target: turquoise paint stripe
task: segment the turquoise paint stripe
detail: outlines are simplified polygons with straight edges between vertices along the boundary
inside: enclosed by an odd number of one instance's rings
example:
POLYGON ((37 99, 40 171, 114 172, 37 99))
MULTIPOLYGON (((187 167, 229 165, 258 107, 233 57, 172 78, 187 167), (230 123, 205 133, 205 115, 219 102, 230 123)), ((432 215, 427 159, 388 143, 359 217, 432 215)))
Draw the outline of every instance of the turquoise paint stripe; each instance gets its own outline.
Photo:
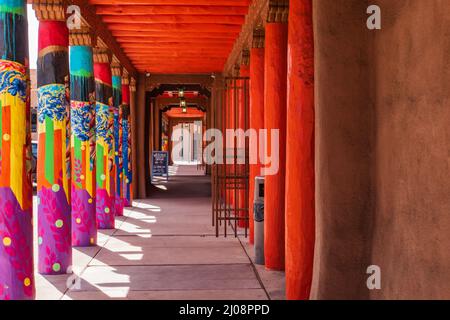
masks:
POLYGON ((3 13, 9 13, 21 15, 25 15, 25 0, 0 0, 0 12, 3 13))
POLYGON ((112 82, 113 88, 121 90, 121 86, 122 84, 121 82, 122 80, 120 76, 113 76, 112 78, 112 82))
POLYGON ((69 52, 69 59, 70 71, 71 75, 86 77, 93 77, 93 55, 92 48, 88 46, 71 46, 69 52))

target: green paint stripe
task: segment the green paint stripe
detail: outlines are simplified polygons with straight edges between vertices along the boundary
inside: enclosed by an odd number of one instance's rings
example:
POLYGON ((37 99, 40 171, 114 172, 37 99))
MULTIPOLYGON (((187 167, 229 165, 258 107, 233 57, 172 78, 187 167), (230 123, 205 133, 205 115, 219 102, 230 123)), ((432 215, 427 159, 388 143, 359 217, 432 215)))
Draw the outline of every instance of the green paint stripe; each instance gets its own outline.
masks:
POLYGON ((104 174, 105 174, 103 165, 104 157, 104 150, 102 146, 101 145, 97 145, 97 149, 96 151, 97 155, 97 159, 96 178, 97 184, 100 188, 103 182, 101 179, 101 175, 104 174))
POLYGON ((26 9, 25 4, 26 6, 26 1, 24 0, 0 0, 0 12, 4 13, 8 13, 24 15, 26 9))
POLYGON ((84 77, 89 78, 93 76, 93 73, 83 69, 81 70, 75 71, 71 71, 71 75, 74 76, 84 77))
MULTIPOLYGON (((81 145, 81 141, 76 137, 74 137, 74 158, 80 161, 80 167, 81 169, 84 165, 84 163, 82 163, 82 156, 81 145)), ((81 181, 75 184, 80 188, 82 187, 81 181)))
POLYGON ((0 13, 7 13, 16 14, 22 16, 25 14, 23 7, 10 7, 6 5, 0 5, 0 13))
POLYGON ((74 143, 75 159, 82 161, 81 141, 76 137, 74 137, 74 143))
POLYGON ((45 122, 46 129, 45 138, 45 176, 48 182, 52 185, 54 184, 54 175, 55 177, 54 170, 54 124, 52 119, 46 117, 45 122))

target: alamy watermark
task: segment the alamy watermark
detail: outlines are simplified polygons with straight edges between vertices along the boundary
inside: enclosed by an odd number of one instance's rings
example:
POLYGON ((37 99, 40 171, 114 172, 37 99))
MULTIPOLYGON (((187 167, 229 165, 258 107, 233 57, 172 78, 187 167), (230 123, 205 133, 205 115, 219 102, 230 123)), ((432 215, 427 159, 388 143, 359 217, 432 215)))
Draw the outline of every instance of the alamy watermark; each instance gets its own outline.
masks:
MULTIPOLYGON (((264 129, 259 130, 251 129, 245 131, 242 129, 226 129, 225 133, 218 129, 208 129, 202 136, 200 132, 194 133, 194 140, 198 146, 201 143, 207 144, 205 148, 199 148, 203 162, 208 165, 221 164, 226 164, 230 165, 235 164, 239 165, 250 164, 260 164, 262 167, 260 174, 265 176, 277 174, 279 170, 280 144, 280 129, 274 129, 270 130, 264 129), (248 140, 248 152, 246 152, 246 140, 248 140)), ((184 146, 183 141, 180 137, 186 137, 190 135, 189 130, 182 128, 178 128, 173 131, 171 139, 174 142, 171 154, 173 161, 183 161, 183 150, 184 146)))
POLYGON ((369 14, 370 15, 367 20, 366 24, 368 29, 371 30, 380 30, 381 28, 381 8, 377 5, 370 5, 367 9, 367 14, 369 14))
POLYGON ((367 268, 366 273, 370 275, 367 280, 366 283, 368 289, 371 290, 380 290, 381 288, 381 268, 376 265, 372 265, 367 268))
POLYGON ((67 7, 66 13, 68 14, 68 18, 66 24, 68 29, 71 30, 77 30, 81 29, 82 25, 81 14, 81 10, 79 6, 75 5, 71 5, 67 7))

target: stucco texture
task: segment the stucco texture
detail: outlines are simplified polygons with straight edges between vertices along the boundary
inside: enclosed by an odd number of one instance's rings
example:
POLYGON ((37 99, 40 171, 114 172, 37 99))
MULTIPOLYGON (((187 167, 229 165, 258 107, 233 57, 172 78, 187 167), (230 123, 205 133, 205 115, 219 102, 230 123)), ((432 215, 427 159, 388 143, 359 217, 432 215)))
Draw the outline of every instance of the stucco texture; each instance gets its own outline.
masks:
POLYGON ((313 283, 311 299, 450 299, 450 128, 450 0, 384 0, 374 1, 348 0, 314 1, 314 21, 316 61, 316 198, 317 231, 313 283), (366 26, 366 8, 373 3, 379 5, 382 13, 382 30, 368 30, 366 26), (366 268, 371 265, 378 265, 381 269, 382 289, 368 291, 366 268))

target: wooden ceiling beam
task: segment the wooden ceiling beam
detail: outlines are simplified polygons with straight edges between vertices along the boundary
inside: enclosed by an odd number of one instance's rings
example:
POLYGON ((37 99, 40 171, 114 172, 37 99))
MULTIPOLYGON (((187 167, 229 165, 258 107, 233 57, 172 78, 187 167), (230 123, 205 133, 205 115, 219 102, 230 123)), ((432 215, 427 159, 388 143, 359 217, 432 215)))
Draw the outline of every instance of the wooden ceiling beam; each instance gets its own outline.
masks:
POLYGON ((173 73, 188 74, 190 75, 195 74, 200 75, 204 74, 219 73, 221 72, 223 67, 220 66, 212 68, 193 69, 187 68, 182 68, 168 67, 154 68, 150 66, 141 66, 137 68, 142 73, 146 72, 150 72, 153 74, 168 74, 173 73))
POLYGON ((241 16, 247 14, 248 8, 244 6, 196 6, 178 5, 180 6, 172 5, 158 5, 154 6, 148 5, 125 5, 116 5, 112 6, 104 5, 100 5, 96 6, 96 13, 99 15, 171 15, 175 14, 180 15, 235 15, 241 16))
POLYGON ((206 74, 214 72, 221 72, 223 68, 223 65, 211 66, 188 66, 166 65, 163 66, 159 65, 140 64, 136 66, 142 73, 144 71, 152 73, 159 73, 163 74, 176 73, 182 73, 186 74, 195 73, 202 73, 206 74))
MULTIPOLYGON (((129 37, 134 37, 138 38, 147 37, 161 38, 165 39, 176 38, 178 39, 183 36, 176 33, 170 32, 160 32, 150 31, 152 32, 144 31, 112 30, 112 34, 116 37, 120 37, 124 36, 129 37)), ((208 33, 202 30, 192 31, 186 36, 190 37, 210 39, 214 38, 219 39, 228 39, 234 40, 238 34, 234 33, 208 33)))
POLYGON ((143 60, 159 60, 162 64, 166 61, 173 60, 173 61, 181 59, 191 59, 195 58, 196 60, 200 61, 199 63, 205 59, 209 59, 207 58, 213 59, 216 61, 222 61, 226 62, 226 57, 225 57, 221 55, 204 55, 200 54, 196 56, 192 55, 179 56, 175 55, 166 54, 166 55, 161 54, 157 54, 145 56, 139 55, 135 55, 129 54, 130 60, 134 60, 138 59, 143 60))
POLYGON ((120 43, 150 43, 167 44, 171 44, 176 43, 185 45, 188 44, 195 44, 193 45, 202 44, 227 45, 231 45, 235 42, 230 39, 221 40, 223 39, 208 39, 185 37, 180 37, 177 39, 171 38, 173 39, 155 38, 147 37, 143 38, 127 37, 117 37, 116 40, 120 43))
POLYGON ((200 59, 205 56, 208 57, 216 59, 221 59, 222 61, 226 61, 227 56, 225 55, 212 53, 207 55, 201 54, 192 54, 180 55, 168 53, 153 53, 155 54, 145 56, 140 54, 129 54, 130 59, 143 59, 154 58, 156 57, 163 60, 168 59, 176 59, 195 58, 200 59))
POLYGON ((151 31, 154 32, 166 32, 170 31, 179 33, 180 35, 192 32, 203 29, 208 31, 208 33, 213 33, 217 32, 224 33, 233 32, 231 33, 239 34, 241 28, 240 26, 221 24, 149 24, 144 27, 142 25, 122 23, 110 23, 107 27, 111 30, 136 31, 140 31, 144 30, 147 32, 151 31))
MULTIPOLYGON (((176 49, 182 51, 186 49, 187 49, 186 45, 180 44, 174 44, 170 45, 166 44, 160 44, 160 45, 156 43, 151 44, 145 43, 128 43, 123 45, 122 44, 122 48, 139 48, 143 49, 147 51, 155 49, 170 49, 172 50, 176 49)), ((214 49, 220 51, 224 51, 231 50, 233 45, 198 45, 195 47, 200 50, 203 49, 214 49)))
MULTIPOLYGON (((162 62, 159 58, 158 60, 137 60, 133 61, 135 62, 137 66, 142 65, 162 66, 166 66, 170 65, 171 66, 175 65, 176 66, 183 67, 183 66, 188 68, 193 67, 193 68, 198 67, 212 66, 216 66, 220 65, 223 66, 224 64, 223 62, 209 61, 205 61, 204 63, 191 65, 189 66, 185 65, 186 63, 190 63, 193 61, 191 60, 174 60, 162 62)), ((197 60, 194 61, 198 61, 198 58, 197 60)))
MULTIPOLYGON (((177 58, 169 57, 165 58, 163 63, 160 57, 135 58, 131 57, 129 58, 133 61, 146 62, 150 62, 166 64, 178 63, 179 64, 185 62, 193 62, 199 61, 198 57, 186 58, 177 58)), ((204 64, 220 64, 225 62, 223 58, 212 58, 206 57, 201 59, 201 63, 204 64)))
POLYGON ((207 23, 217 23, 219 22, 223 24, 233 25, 237 25, 241 26, 245 21, 245 16, 239 16, 237 15, 233 16, 221 15, 217 16, 213 15, 197 15, 193 16, 187 15, 106 15, 102 16, 104 23, 121 23, 125 22, 131 24, 154 24, 169 23, 173 24, 180 23, 193 23, 200 24, 207 23))
POLYGON ((150 5, 175 5, 198 6, 240 6, 247 7, 251 2, 251 0, 126 0, 126 4, 124 0, 90 0, 90 3, 94 5, 150 5))
POLYGON ((164 49, 165 50, 152 50, 151 52, 133 51, 126 51, 127 55, 130 56, 148 57, 149 56, 161 56, 176 57, 193 56, 200 57, 205 55, 209 56, 213 55, 217 57, 227 57, 229 53, 225 52, 212 50, 208 51, 172 51, 164 49))
POLYGON ((222 54, 226 55, 228 50, 208 49, 201 49, 191 48, 193 49, 188 48, 181 50, 169 50, 168 52, 167 48, 157 48, 150 50, 143 50, 139 48, 124 48, 124 52, 128 55, 129 54, 131 54, 150 55, 154 53, 165 53, 170 54, 168 53, 179 54, 218 54, 222 54))

